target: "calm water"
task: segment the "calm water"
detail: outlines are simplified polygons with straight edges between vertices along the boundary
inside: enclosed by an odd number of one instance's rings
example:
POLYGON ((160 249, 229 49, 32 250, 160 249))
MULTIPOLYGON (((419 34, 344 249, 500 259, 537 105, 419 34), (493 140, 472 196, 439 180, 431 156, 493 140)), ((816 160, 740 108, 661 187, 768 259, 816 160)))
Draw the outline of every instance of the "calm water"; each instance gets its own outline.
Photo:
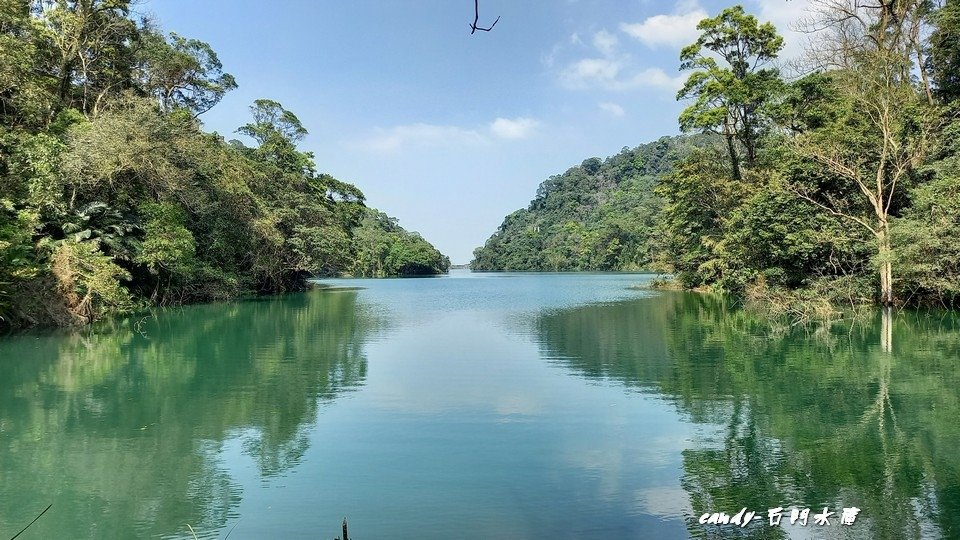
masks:
POLYGON ((52 502, 52 508, 20 538, 192 538, 188 524, 200 538, 334 538, 345 515, 356 538, 721 538, 960 538, 960 322, 951 315, 897 314, 886 333, 880 319, 815 333, 785 332, 733 310, 716 297, 630 289, 649 278, 639 275, 500 275, 458 273, 438 279, 326 281, 360 290, 320 290, 281 298, 169 310, 119 321, 80 333, 39 333, 0 339, 0 538, 9 538, 52 502), (736 512, 744 506, 763 517, 745 529, 698 524, 702 512, 736 512), (767 526, 766 510, 775 506, 813 508, 808 527, 777 527, 767 526), (839 526, 841 507, 861 508, 854 526, 839 526), (813 526, 811 517, 828 505, 831 526, 813 526))

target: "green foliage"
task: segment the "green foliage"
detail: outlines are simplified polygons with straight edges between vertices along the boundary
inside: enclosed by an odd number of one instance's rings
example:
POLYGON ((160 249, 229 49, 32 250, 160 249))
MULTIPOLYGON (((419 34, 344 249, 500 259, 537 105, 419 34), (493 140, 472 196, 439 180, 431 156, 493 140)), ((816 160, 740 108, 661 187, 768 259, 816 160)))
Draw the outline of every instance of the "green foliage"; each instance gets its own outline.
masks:
POLYGON ((282 169, 294 172, 304 172, 311 173, 315 170, 311 153, 297 152, 295 145, 309 134, 295 114, 283 108, 280 103, 267 99, 257 99, 250 109, 254 121, 245 125, 236 130, 240 133, 248 136, 256 141, 259 147, 252 154, 258 159, 272 163, 282 169))
POLYGON ((782 177, 773 176, 756 180, 757 189, 731 212, 725 223, 728 257, 749 270, 741 276, 736 288, 741 288, 760 277, 767 285, 792 289, 807 286, 819 277, 832 277, 855 273, 857 262, 869 256, 869 249, 858 247, 866 243, 866 237, 857 230, 851 230, 835 217, 821 212, 813 205, 796 197, 786 186, 782 177))
POLYGON ((824 126, 837 124, 839 113, 831 76, 815 73, 784 85, 776 68, 768 67, 784 44, 771 24, 761 24, 738 5, 700 23, 701 37, 681 52, 681 69, 696 69, 677 97, 697 100, 680 115, 680 128, 715 132, 724 136, 727 156, 717 147, 703 149, 681 162, 668 181, 660 183, 656 190, 665 202, 659 221, 662 263, 675 271, 677 280, 686 287, 708 287, 739 293, 807 287, 819 278, 843 275, 851 264, 851 236, 833 215, 824 215, 820 208, 798 196, 792 185, 799 180, 822 188, 823 170, 797 156, 791 139, 813 132, 829 138, 824 126), (747 168, 741 167, 741 151, 745 153, 747 168), (727 63, 723 68, 716 62, 718 57, 727 63))
POLYGON ((926 68, 930 70, 936 82, 935 93, 942 101, 947 103, 960 99, 960 1, 954 0, 946 0, 941 8, 932 13, 933 25, 933 30, 929 39, 929 53, 926 68))
MULTIPOLYGON (((305 288, 308 276, 353 273, 359 251, 353 236, 365 212, 361 190, 318 171, 312 154, 296 148, 307 132, 295 114, 270 99, 257 100, 251 108, 252 121, 237 130, 256 141, 252 149, 203 132, 195 117, 214 106, 236 84, 208 44, 133 22, 127 0, 55 0, 31 11, 28 1, 0 1, 0 326, 85 323, 148 303, 165 304, 230 298, 253 292, 269 293, 305 288)), ((448 261, 419 236, 375 229, 366 234, 389 245, 380 276, 446 271, 448 261)))
POLYGON ((833 80, 833 73, 813 72, 784 85, 781 93, 769 109, 775 124, 790 133, 799 134, 824 127, 830 123, 835 122, 843 112, 842 101, 833 80))
POLYGON ((718 250, 722 248, 723 220, 737 202, 742 183, 730 179, 729 166, 717 147, 708 147, 691 154, 689 158, 681 161, 672 175, 665 181, 657 185, 656 193, 665 200, 659 222, 661 251, 660 256, 675 272, 677 280, 685 287, 697 287, 716 280, 722 275, 722 264, 718 258, 718 250))
POLYGON ((12 202, 7 199, 0 199, 0 324, 10 321, 13 316, 15 295, 13 290, 19 282, 35 278, 40 271, 33 252, 32 233, 36 225, 36 216, 26 211, 16 211, 12 202))
POLYGON ((832 77, 814 74, 788 85, 772 113, 784 131, 766 136, 753 166, 737 176, 719 148, 705 149, 679 164, 670 181, 661 183, 657 188, 665 203, 659 222, 663 264, 673 269, 679 282, 686 287, 708 287, 740 295, 756 304, 787 307, 825 313, 820 302, 854 304, 872 301, 873 280, 865 277, 875 270, 871 263, 876 250, 873 235, 863 227, 853 226, 842 214, 868 211, 857 188, 798 147, 798 141, 816 139, 866 164, 871 140, 863 118, 836 91, 832 77), (834 213, 810 200, 812 194, 831 203, 834 213))
POLYGON ((121 284, 121 280, 129 280, 131 276, 100 250, 100 242, 96 240, 87 242, 70 239, 59 242, 54 249, 50 259, 50 268, 70 314, 79 321, 84 322, 94 321, 111 312, 120 312, 134 307, 130 292, 121 284))
POLYGON ((960 121, 954 120, 944 130, 934 159, 925 171, 932 179, 914 188, 910 194, 911 205, 902 218, 894 222, 894 240, 899 256, 895 261, 895 267, 904 278, 901 284, 901 295, 919 302, 951 307, 960 307, 960 244, 956 241, 960 236, 960 121))
POLYGON ((745 13, 740 5, 723 10, 717 17, 702 20, 697 27, 702 33, 698 40, 681 51, 681 70, 695 70, 677 95, 677 99, 693 99, 694 103, 682 112, 679 119, 682 131, 695 130, 720 134, 726 138, 734 177, 740 176, 739 151, 733 141, 739 142, 746 154, 747 163, 752 164, 755 159, 759 141, 769 127, 767 106, 774 96, 781 92, 782 83, 777 68, 765 67, 776 58, 784 42, 771 23, 759 24, 756 18, 745 13), (722 67, 716 60, 720 57, 727 65, 722 67))
POLYGON ((471 268, 478 270, 547 271, 651 269, 654 265, 653 236, 661 201, 653 191, 657 182, 670 172, 676 160, 695 148, 708 144, 709 137, 664 137, 656 142, 629 149, 605 160, 592 158, 560 175, 553 176, 542 183, 530 205, 507 216, 498 230, 482 247, 475 250, 471 268))
POLYGON ((68 148, 57 136, 44 132, 33 134, 20 131, 10 131, 5 133, 0 132, 0 147, 6 158, 0 171, 6 170, 6 174, 0 174, 0 187, 4 193, 18 201, 24 201, 30 206, 49 216, 61 215, 67 210, 62 197, 64 189, 64 180, 60 174, 60 166, 61 154, 68 148))
POLYGON ((939 178, 912 191, 914 205, 904 218, 895 222, 895 246, 899 255, 894 265, 904 279, 901 283, 901 294, 914 301, 923 300, 931 304, 952 307, 960 306, 960 244, 956 241, 960 234, 960 174, 939 178))
POLYGON ((195 253, 195 243, 193 235, 186 227, 186 213, 178 206, 168 203, 147 203, 141 206, 141 213, 144 218, 144 237, 141 248, 135 259, 137 263, 145 265, 151 273, 156 274, 163 272, 174 274, 189 274, 194 263, 195 253))
POLYGON ((25 0, 2 0, 0 4, 0 110, 4 111, 4 124, 14 126, 35 119, 43 114, 47 104, 47 97, 43 81, 37 78, 33 72, 36 67, 38 47, 37 38, 38 30, 30 16, 30 4, 25 0))
POLYGON ((137 24, 129 17, 129 0, 53 0, 43 6, 37 15, 37 35, 40 69, 56 81, 54 111, 73 107, 95 116, 103 103, 131 86, 130 81, 134 60, 132 45, 138 38, 137 24))
MULTIPOLYGON (((678 164, 674 174, 656 188, 665 201, 658 223, 662 263, 672 268, 679 283, 688 288, 709 287, 745 295, 755 284, 762 284, 761 290, 796 289, 863 271, 870 254, 863 234, 856 229, 852 230, 834 216, 822 213, 816 206, 798 198, 784 179, 787 174, 799 174, 796 164, 788 161, 781 164, 783 170, 749 170, 742 180, 734 180, 721 150, 715 147, 695 152, 678 164)), ((778 148, 779 155, 790 155, 786 148, 778 148)), ((755 287, 752 293, 755 299, 759 294, 755 287)))
MULTIPOLYGON (((638 179, 611 171, 611 163, 593 159, 545 183, 530 207, 507 216, 497 233, 475 252, 474 269, 540 270, 619 269, 642 267, 670 270, 680 286, 730 292, 769 311, 799 320, 831 315, 838 304, 853 307, 866 303, 956 306, 960 295, 960 255, 955 240, 960 233, 960 145, 960 123, 953 120, 960 105, 953 101, 959 4, 950 1, 934 12, 930 2, 918 0, 888 4, 822 5, 815 15, 824 32, 818 35, 833 57, 810 56, 824 71, 808 73, 787 84, 770 64, 784 44, 771 24, 761 24, 737 5, 699 23, 700 38, 681 52, 681 69, 695 70, 677 97, 695 100, 680 116, 681 129, 721 135, 673 158, 672 171, 642 181, 636 197, 627 186, 638 179), (936 104, 931 89, 946 103, 936 104)), ((611 160, 630 159, 626 153, 611 160)))
POLYGON ((185 38, 171 32, 168 39, 158 32, 150 29, 142 29, 135 53, 138 62, 137 73, 142 88, 158 99, 163 110, 170 111, 177 107, 184 107, 196 115, 206 112, 218 103, 227 92, 237 87, 234 77, 228 73, 224 73, 218 57, 208 44, 198 40, 185 38))
POLYGON ((356 256, 350 273, 356 276, 371 277, 426 275, 446 273, 449 269, 450 260, 431 245, 418 234, 409 232, 398 225, 397 220, 373 209, 366 209, 359 225, 354 231, 353 243, 356 256))

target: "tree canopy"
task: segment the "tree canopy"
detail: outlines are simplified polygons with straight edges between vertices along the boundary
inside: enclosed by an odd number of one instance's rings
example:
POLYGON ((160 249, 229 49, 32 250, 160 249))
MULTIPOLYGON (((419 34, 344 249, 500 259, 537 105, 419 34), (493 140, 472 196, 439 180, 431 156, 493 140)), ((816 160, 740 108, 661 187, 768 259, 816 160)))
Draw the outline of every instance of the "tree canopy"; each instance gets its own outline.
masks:
POLYGON ((746 14, 740 5, 723 10, 718 16, 702 20, 696 28, 702 32, 698 40, 681 51, 681 70, 694 70, 676 97, 695 101, 680 114, 680 126, 683 131, 697 130, 723 135, 727 144, 734 177, 739 179, 741 147, 750 166, 756 159, 758 143, 768 125, 766 107, 781 86, 778 69, 769 66, 783 47, 783 40, 771 23, 759 24, 754 16, 746 14), (726 64, 718 63, 717 56, 726 64))
POLYGON ((132 20, 127 0, 57 0, 43 3, 9 0, 0 5, 0 326, 84 323, 151 304, 172 304, 302 289, 310 276, 351 274, 367 268, 354 234, 400 245, 376 275, 391 275, 445 272, 449 263, 429 243, 398 228, 391 231, 364 226, 364 196, 356 186, 319 172, 312 153, 297 148, 307 131, 295 114, 272 99, 257 99, 250 109, 251 120, 236 130, 253 141, 252 147, 203 131, 197 118, 238 85, 208 44, 132 20))
POLYGON ((653 268, 655 261, 654 232, 662 201, 654 192, 654 186, 672 171, 675 161, 700 146, 709 144, 710 137, 665 137, 655 142, 624 150, 605 160, 590 158, 562 174, 551 177, 542 183, 530 205, 507 216, 498 230, 482 247, 475 250, 471 268, 478 270, 556 271, 587 270, 632 270, 653 268))

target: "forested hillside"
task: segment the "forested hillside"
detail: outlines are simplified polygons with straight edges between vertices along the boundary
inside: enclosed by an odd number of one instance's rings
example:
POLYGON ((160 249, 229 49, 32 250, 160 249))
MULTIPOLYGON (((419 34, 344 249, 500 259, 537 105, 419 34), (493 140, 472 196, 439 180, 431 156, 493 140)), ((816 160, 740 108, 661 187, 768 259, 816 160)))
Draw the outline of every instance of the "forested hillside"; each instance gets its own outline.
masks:
POLYGON ((358 228, 354 229, 354 249, 356 254, 350 273, 358 277, 377 277, 423 275, 446 273, 450 267, 450 260, 417 233, 407 231, 399 225, 396 219, 374 209, 367 208, 358 228))
POLYGON ((653 191, 658 181, 670 173, 675 162, 696 148, 710 145, 710 138, 702 136, 668 137, 621 152, 604 160, 591 158, 561 174, 550 177, 539 186, 536 197, 528 207, 508 215, 498 230, 482 247, 474 251, 473 270, 549 271, 601 270, 631 270, 650 269, 654 262, 653 236, 662 201, 653 191))
POLYGON ((363 195, 357 187, 319 172, 311 154, 296 147, 308 131, 294 114, 275 101, 260 98, 250 108, 250 118, 236 130, 254 141, 252 147, 203 130, 198 118, 238 85, 206 43, 162 31, 149 21, 137 20, 129 0, 0 0, 0 326, 84 323, 149 304, 175 304, 302 288, 309 276, 354 273, 383 275, 444 272, 448 262, 427 243, 392 224, 390 230, 364 225, 363 195), (372 267, 364 250, 369 238, 382 242, 389 236, 389 262, 372 267))
POLYGON ((678 154, 671 172, 634 165, 631 161, 649 156, 649 145, 625 152, 603 163, 593 160, 545 183, 529 208, 510 215, 483 248, 476 250, 475 269, 515 270, 628 269, 652 265, 673 272, 680 285, 725 291, 798 320, 860 304, 955 306, 960 302, 960 71, 960 1, 857 2, 814 0, 804 23, 815 38, 811 49, 795 65, 802 70, 786 78, 776 64, 784 43, 776 28, 734 6, 698 23, 699 38, 681 51, 680 68, 690 75, 677 97, 688 105, 678 119, 683 132, 710 134, 714 142, 678 154))

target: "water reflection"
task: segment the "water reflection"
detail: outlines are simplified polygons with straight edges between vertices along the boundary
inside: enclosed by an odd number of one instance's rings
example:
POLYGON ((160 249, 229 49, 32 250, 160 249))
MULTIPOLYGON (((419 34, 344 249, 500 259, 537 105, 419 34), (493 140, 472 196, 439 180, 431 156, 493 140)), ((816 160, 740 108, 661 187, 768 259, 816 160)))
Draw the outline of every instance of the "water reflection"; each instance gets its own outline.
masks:
POLYGON ((695 521, 703 511, 760 510, 779 505, 861 507, 856 526, 786 530, 755 526, 739 532, 742 536, 960 537, 960 427, 956 421, 960 407, 960 325, 955 318, 903 314, 819 333, 781 332, 709 296, 673 294, 621 303, 633 278, 603 275, 375 281, 365 291, 330 291, 263 301, 191 308, 77 334, 0 340, 0 538, 9 537, 52 501, 54 508, 30 530, 36 538, 189 536, 188 523, 205 536, 222 538, 243 517, 231 538, 333 536, 345 514, 355 534, 368 538, 444 537, 583 538, 722 536, 695 521), (609 302, 582 307, 585 297, 609 302), (392 331, 380 332, 385 317, 392 331))
POLYGON ((222 452, 231 439, 242 441, 243 452, 253 458, 259 475, 266 478, 281 475, 299 462, 308 445, 307 427, 315 422, 319 404, 365 383, 367 365, 362 346, 374 323, 357 304, 356 292, 315 292, 270 300, 196 307, 116 322, 87 333, 56 336, 21 336, 0 342, 0 537, 11 536, 51 502, 51 510, 29 530, 35 538, 186 536, 188 523, 202 536, 224 527, 243 494, 227 473, 222 452))
POLYGON ((674 402, 680 412, 694 422, 714 427, 684 450, 682 483, 693 509, 685 521, 692 537, 717 536, 721 531, 696 522, 702 512, 736 511, 745 506, 761 511, 765 518, 744 530, 723 530, 723 534, 764 538, 802 532, 767 527, 766 508, 794 505, 813 508, 811 515, 827 505, 839 515, 841 507, 859 506, 861 513, 855 527, 840 527, 834 518, 831 527, 806 528, 806 536, 882 538, 960 537, 960 396, 960 324, 955 316, 901 313, 850 326, 839 326, 814 334, 798 331, 784 333, 742 312, 729 309, 721 299, 702 295, 666 294, 656 298, 616 304, 587 306, 546 314, 537 321, 543 354, 581 377, 613 381, 644 392, 654 392, 674 402))

